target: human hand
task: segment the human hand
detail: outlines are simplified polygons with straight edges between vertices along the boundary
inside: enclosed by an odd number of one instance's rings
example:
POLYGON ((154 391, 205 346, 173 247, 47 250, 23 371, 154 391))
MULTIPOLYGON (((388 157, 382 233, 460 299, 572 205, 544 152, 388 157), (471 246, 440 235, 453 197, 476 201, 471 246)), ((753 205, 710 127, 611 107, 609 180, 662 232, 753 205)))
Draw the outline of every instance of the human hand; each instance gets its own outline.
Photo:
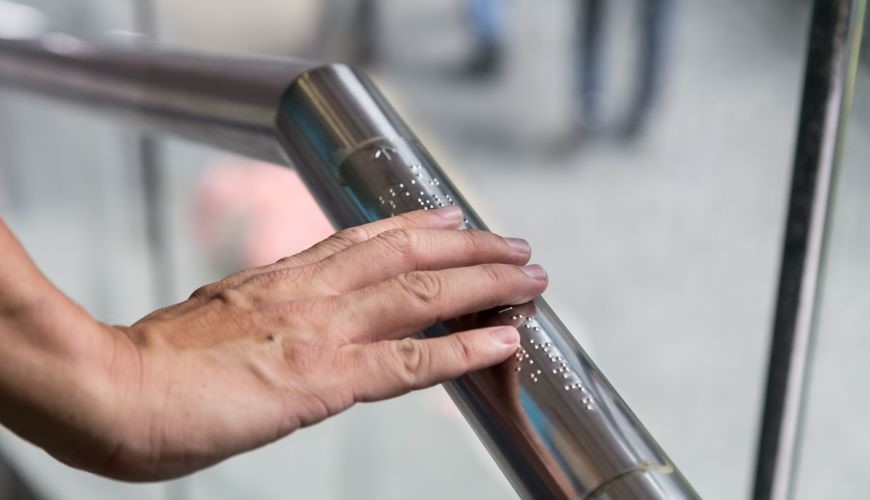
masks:
POLYGON ((104 475, 129 480, 157 480, 186 474, 266 443, 345 410, 357 402, 376 401, 426 387, 505 361, 517 350, 518 331, 511 326, 461 332, 433 339, 406 338, 437 322, 497 306, 527 302, 544 291, 548 280, 540 266, 525 266, 531 254, 526 242, 479 231, 458 231, 463 214, 453 207, 440 210, 414 212, 341 232, 308 250, 269 266, 244 271, 199 289, 185 302, 155 312, 130 327, 102 327, 112 340, 111 361, 107 366, 111 398, 103 398, 111 415, 99 450, 110 450, 100 456, 63 456, 63 460, 104 475))

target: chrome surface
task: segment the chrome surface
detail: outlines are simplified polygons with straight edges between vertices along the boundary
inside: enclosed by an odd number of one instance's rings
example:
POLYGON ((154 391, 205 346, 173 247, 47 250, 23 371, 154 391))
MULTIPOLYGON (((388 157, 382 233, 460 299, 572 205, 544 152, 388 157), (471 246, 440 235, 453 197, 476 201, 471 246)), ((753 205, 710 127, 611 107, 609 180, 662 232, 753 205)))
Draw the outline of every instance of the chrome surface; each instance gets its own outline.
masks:
POLYGON ((603 485, 586 498, 593 500, 611 500, 657 498, 681 498, 683 492, 674 488, 674 484, 668 475, 668 471, 650 469, 637 471, 622 476, 603 485))
POLYGON ((805 387, 813 337, 815 316, 833 188, 851 100, 866 5, 866 0, 816 0, 812 14, 802 102, 773 331, 763 418, 760 438, 753 498, 757 500, 785 500, 790 498, 799 444, 801 417, 805 396, 805 387))
MULTIPOLYGON (((448 391, 518 491, 528 498, 587 498, 606 484, 634 474, 655 471, 654 480, 640 482, 623 490, 637 494, 600 498, 696 498, 695 493, 542 298, 531 303, 482 314, 461 325, 437 325, 423 334, 438 337, 456 329, 495 324, 512 324, 521 331, 522 347, 511 360, 496 368, 475 373, 447 384, 448 391)), ((289 156, 337 225, 347 227, 413 210, 458 205, 466 212, 466 228, 487 229, 483 222, 422 145, 365 76, 348 67, 332 65, 313 70, 301 76, 284 97, 277 125, 289 156)))
POLYGON ((0 40, 0 84, 60 98, 67 102, 122 114, 132 123, 160 132, 169 132, 267 161, 280 162, 282 158, 274 139, 275 114, 280 100, 289 82, 316 65, 304 61, 218 57, 159 51, 141 47, 134 50, 91 46, 65 34, 50 34, 38 40, 0 40))
MULTIPOLYGON (((0 81, 20 86, 41 78, 45 94, 100 103, 111 101, 111 109, 131 106, 141 120, 154 124, 154 114, 167 118, 167 130, 180 131, 173 119, 201 129, 186 134, 240 153, 251 148, 238 142, 221 143, 227 130, 248 129, 262 141, 274 143, 268 151, 282 150, 337 226, 347 227, 417 209, 430 209, 450 204, 460 206, 466 214, 465 228, 487 228, 412 132, 365 76, 343 65, 307 66, 269 62, 271 70, 239 76, 235 72, 245 64, 236 61, 223 68, 216 58, 203 65, 177 65, 177 56, 166 54, 167 66, 160 66, 160 52, 104 52, 82 47, 68 57, 3 42, 0 46, 0 81), (162 78, 137 81, 139 55, 162 78), (197 98, 202 86, 211 79, 211 89, 223 86, 222 76, 235 83, 221 95, 209 90, 205 99, 197 98), (111 96, 145 92, 149 106, 141 106, 142 99, 125 98, 113 101, 111 96), (68 67, 78 74, 76 78, 53 77, 68 67), (280 69, 288 73, 282 88, 275 78, 280 69), (185 74, 190 86, 173 77, 176 71, 185 74), (12 74, 20 68, 28 69, 26 79, 12 74), (83 71, 77 59, 81 56, 89 64, 83 71), (256 116, 239 111, 239 102, 256 116), (31 56, 40 61, 35 67, 26 60, 31 56), (195 72, 198 67, 206 70, 208 78, 195 72), (118 81, 136 90, 115 87, 118 81), (260 91, 260 96, 240 94, 260 91)), ((521 332, 521 348, 510 360, 497 367, 471 374, 447 384, 448 391, 518 492, 525 498, 546 499, 575 498, 698 498, 691 487, 549 307, 541 298, 532 303, 481 313, 457 323, 438 324, 422 334, 435 337, 455 330, 494 324, 513 324, 521 332)))

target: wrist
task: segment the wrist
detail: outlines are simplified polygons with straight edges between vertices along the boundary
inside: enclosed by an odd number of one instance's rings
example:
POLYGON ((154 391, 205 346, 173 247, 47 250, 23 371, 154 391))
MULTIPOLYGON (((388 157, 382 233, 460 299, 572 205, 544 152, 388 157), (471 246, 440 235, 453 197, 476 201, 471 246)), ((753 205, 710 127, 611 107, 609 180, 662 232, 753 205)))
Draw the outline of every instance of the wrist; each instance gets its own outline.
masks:
POLYGON ((92 470, 99 467, 111 453, 112 443, 118 435, 115 403, 115 390, 110 377, 113 351, 107 329, 58 292, 58 295, 46 294, 35 300, 21 303, 14 308, 4 307, 0 320, 0 423, 23 438, 41 447, 50 454, 71 465, 92 470))
POLYGON ((0 424, 66 462, 92 470, 98 467, 123 431, 119 429, 119 390, 113 377, 124 351, 123 334, 99 323, 49 282, 32 261, 4 222, 0 218, 0 253, 3 257, 0 267, 0 424))

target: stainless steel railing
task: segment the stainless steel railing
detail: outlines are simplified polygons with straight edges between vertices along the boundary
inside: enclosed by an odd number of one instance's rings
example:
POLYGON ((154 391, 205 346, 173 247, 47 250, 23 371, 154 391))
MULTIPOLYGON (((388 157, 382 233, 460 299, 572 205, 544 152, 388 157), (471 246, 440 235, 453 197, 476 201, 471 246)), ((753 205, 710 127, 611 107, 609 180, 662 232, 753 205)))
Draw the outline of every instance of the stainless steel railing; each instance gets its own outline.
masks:
POLYGON ((852 98, 867 0, 815 0, 808 42, 803 95, 797 137, 776 304, 769 357, 768 371, 752 498, 756 500, 786 500, 792 497, 801 430, 801 414, 805 401, 815 324, 816 309, 819 298, 825 258, 825 241, 829 230, 836 176, 852 98))
MULTIPOLYGON (((406 125, 367 78, 349 66, 280 60, 209 57, 152 50, 96 48, 60 34, 32 42, 0 41, 0 84, 99 108, 158 131, 174 133, 243 154, 295 167, 337 227, 347 227, 408 211, 454 204, 465 210, 467 228, 487 227, 406 125)), ((515 357, 498 367, 474 373, 447 384, 448 391, 519 493, 526 498, 642 498, 647 499, 698 498, 695 492, 544 301, 540 298, 531 303, 479 315, 478 324, 513 324, 521 331, 522 343, 515 357)), ((428 329, 423 335, 445 335, 450 329, 444 324, 428 329)))

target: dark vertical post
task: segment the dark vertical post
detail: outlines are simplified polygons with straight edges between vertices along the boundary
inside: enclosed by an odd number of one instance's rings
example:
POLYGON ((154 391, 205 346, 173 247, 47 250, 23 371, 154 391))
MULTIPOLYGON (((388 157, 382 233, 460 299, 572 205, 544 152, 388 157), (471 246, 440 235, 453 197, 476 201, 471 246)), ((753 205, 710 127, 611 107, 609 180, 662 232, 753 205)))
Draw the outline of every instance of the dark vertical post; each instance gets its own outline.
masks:
POLYGON ((36 494, 26 483, 21 476, 12 469, 0 455, 0 500, 40 500, 36 494))
POLYGON ((784 500, 790 497, 798 447, 804 390, 813 334, 815 312, 835 174, 850 104, 865 4, 867 0, 816 0, 813 8, 806 63, 804 87, 786 226, 766 391, 753 498, 757 500, 784 500))
MULTIPOLYGON (((162 307, 170 303, 174 298, 174 274, 168 229, 166 225, 166 203, 163 184, 164 180, 162 159, 163 149, 157 139, 150 132, 138 132, 135 141, 145 213, 146 239, 148 243, 153 273, 153 297, 157 305, 162 307)), ((134 0, 134 31, 149 41, 153 41, 157 36, 157 14, 154 0, 134 0)))

